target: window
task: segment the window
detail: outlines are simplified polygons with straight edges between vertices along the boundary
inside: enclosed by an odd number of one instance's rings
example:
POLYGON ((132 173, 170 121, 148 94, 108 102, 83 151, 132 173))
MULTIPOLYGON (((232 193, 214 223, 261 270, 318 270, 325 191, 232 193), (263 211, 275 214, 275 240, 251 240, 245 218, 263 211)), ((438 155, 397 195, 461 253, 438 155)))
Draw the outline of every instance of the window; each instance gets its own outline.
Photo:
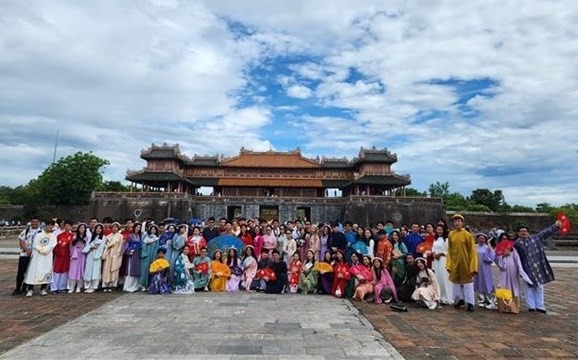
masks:
POLYGON ((297 207, 295 213, 295 219, 299 220, 300 221, 311 221, 311 207, 297 207))
POLYGON ((242 208, 241 206, 227 206, 227 217, 228 219, 241 218, 243 213, 242 208))

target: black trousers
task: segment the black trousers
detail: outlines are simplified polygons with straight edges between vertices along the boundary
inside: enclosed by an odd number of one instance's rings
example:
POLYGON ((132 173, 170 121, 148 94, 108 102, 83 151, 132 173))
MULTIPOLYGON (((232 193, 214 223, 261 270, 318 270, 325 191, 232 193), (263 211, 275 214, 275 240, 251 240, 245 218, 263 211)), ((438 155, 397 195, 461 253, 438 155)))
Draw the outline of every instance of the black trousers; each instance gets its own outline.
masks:
POLYGON ((20 256, 19 259, 18 263, 18 267, 16 279, 16 290, 25 290, 26 288, 24 285, 24 277, 26 273, 30 261, 30 257, 26 256, 20 256))

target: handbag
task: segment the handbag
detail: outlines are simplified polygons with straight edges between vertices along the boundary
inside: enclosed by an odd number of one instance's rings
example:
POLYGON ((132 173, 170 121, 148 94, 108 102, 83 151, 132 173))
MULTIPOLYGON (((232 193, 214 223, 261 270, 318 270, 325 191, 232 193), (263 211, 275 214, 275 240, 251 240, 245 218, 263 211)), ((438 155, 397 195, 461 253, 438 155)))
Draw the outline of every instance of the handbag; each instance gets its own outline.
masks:
POLYGON ((498 312, 505 313, 507 313, 518 314, 520 310, 520 302, 519 297, 514 297, 511 299, 507 300, 499 298, 497 298, 497 300, 498 312))
POLYGON ((507 301, 512 300, 513 296, 512 291, 509 289, 499 288, 495 290, 495 296, 497 299, 501 299, 507 301))

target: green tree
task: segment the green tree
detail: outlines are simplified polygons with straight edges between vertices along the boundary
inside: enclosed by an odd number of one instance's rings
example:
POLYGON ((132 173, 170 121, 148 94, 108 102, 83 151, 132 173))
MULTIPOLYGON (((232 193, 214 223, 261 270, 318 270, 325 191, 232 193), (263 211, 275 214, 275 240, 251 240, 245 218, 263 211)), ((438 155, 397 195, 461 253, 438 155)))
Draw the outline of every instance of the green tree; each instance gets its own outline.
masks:
POLYGON ((88 203, 92 192, 102 183, 102 175, 99 170, 104 166, 110 163, 106 160, 101 158, 91 153, 78 152, 65 157, 50 165, 38 178, 31 181, 27 186, 37 200, 37 204, 64 205, 80 205, 88 203))
POLYGON ((548 213, 554 209, 554 208, 551 204, 547 203, 538 203, 536 206, 536 212, 547 213, 548 213))
POLYGON ((468 209, 469 202, 466 197, 459 193, 455 192, 445 196, 443 199, 445 208, 446 210, 455 211, 463 211, 468 209))
POLYGON ((503 195, 502 190, 498 190, 492 191, 488 189, 475 189, 469 198, 470 202, 476 204, 483 205, 487 206, 490 210, 495 212, 499 210, 501 205, 503 201, 503 195))
POLYGON ((100 184, 96 190, 98 191, 109 192, 129 192, 131 187, 123 185, 120 181, 105 181, 100 184))
MULTIPOLYGON (((419 190, 409 187, 407 188, 405 188, 405 194, 406 196, 417 197, 424 197, 428 194, 425 192, 420 192, 419 190)), ((396 195, 398 196, 402 196, 404 192, 403 193, 403 189, 400 189, 396 190, 396 195)))
POLYGON ((439 181, 434 184, 430 184, 429 189, 429 193, 431 197, 439 197, 443 198, 449 195, 449 182, 441 183, 439 181))
POLYGON ((514 212, 522 212, 531 213, 535 212, 534 208, 526 206, 519 205, 515 205, 511 207, 511 211, 514 212))

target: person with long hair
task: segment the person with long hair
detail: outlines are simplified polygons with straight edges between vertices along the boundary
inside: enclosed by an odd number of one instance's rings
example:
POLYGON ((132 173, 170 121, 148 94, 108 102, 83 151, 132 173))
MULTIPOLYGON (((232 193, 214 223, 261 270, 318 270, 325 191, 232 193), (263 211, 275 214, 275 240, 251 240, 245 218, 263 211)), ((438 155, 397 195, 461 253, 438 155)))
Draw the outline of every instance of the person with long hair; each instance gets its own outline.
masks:
POLYGON ((331 227, 327 225, 323 225, 321 228, 320 237, 320 260, 322 261, 325 255, 326 252, 330 250, 328 246, 329 235, 331 231, 331 227))
POLYGON ((86 254, 82 251, 88 241, 86 239, 87 235, 83 237, 76 237, 71 245, 70 254, 70 263, 68 275, 68 293, 81 293, 83 286, 83 280, 86 258, 86 254))
POLYGON ((285 253, 285 259, 286 263, 290 263, 291 259, 292 261, 293 254, 297 252, 298 245, 296 239, 294 239, 292 235, 292 231, 289 229, 286 230, 286 234, 287 242, 286 240, 284 255, 285 253))
POLYGON ((256 275, 258 266, 258 262, 255 253, 254 247, 251 245, 247 245, 244 251, 244 256, 242 264, 243 272, 241 284, 243 288, 247 291, 254 291, 251 288, 252 283, 256 275))
POLYGON ((104 292, 110 292, 117 286, 119 278, 119 272, 122 261, 123 235, 119 232, 121 223, 115 222, 111 226, 112 232, 105 237, 105 246, 103 255, 102 274, 102 286, 104 292))
POLYGON ((350 277, 349 266, 344 257, 344 251, 340 249, 337 249, 335 254, 336 258, 333 268, 334 277, 333 282, 331 293, 333 295, 340 298, 345 295, 345 286, 350 277))
POLYGON ((399 282, 403 280, 405 276, 405 270, 406 266, 405 259, 407 255, 408 251, 406 246, 402 239, 399 231, 393 230, 389 235, 391 239, 392 244, 391 271, 392 276, 394 280, 399 282))
POLYGON ((158 234, 159 230, 157 225, 151 223, 142 238, 141 261, 141 266, 140 281, 139 281, 142 291, 147 291, 149 284, 149 268, 151 263, 156 259, 157 251, 159 247, 159 239, 158 234))
POLYGON ((432 247, 432 254, 434 259, 432 265, 433 270, 440 288, 440 304, 452 304, 452 285, 449 280, 449 275, 446 269, 446 259, 448 251, 448 242, 447 238, 448 234, 448 229, 442 224, 438 224, 436 227, 436 238, 432 247))
POLYGON ((95 227, 90 240, 86 244, 82 251, 86 254, 85 266, 83 280, 84 278, 84 285, 85 293, 93 293, 97 290, 101 278, 102 258, 104 252, 105 244, 104 228, 103 224, 97 224, 95 227))
MULTIPOLYGON (((318 233, 318 229, 316 225, 311 225, 309 232, 308 246, 308 250, 310 249, 314 251, 315 255, 315 259, 318 260, 320 259, 321 243, 320 238, 318 233)), ((302 258, 306 258, 306 251, 304 255, 302 258)))
POLYGON ((302 264, 300 256, 298 252, 293 254, 293 258, 289 266, 288 280, 289 288, 289 292, 293 293, 297 293, 300 275, 302 267, 302 264))
MULTIPOLYGON (((353 299, 360 301, 364 301, 366 297, 367 297, 374 293, 375 277, 372 271, 372 264, 371 257, 365 254, 362 258, 362 264, 358 265, 366 268, 371 276, 368 276, 360 274, 356 275, 352 274, 352 278, 355 277, 356 283, 354 292, 353 299)), ((349 271, 352 272, 352 270, 349 271)))
POLYGON ((315 269, 315 265, 316 261, 314 251, 310 249, 307 253, 307 257, 303 263, 299 277, 299 288, 304 295, 316 292, 319 280, 319 272, 315 269))
POLYGON ((227 263, 226 263, 230 270, 231 274, 226 286, 226 292, 232 292, 239 291, 239 285, 243 274, 243 270, 242 263, 240 259, 238 259, 238 253, 237 248, 231 247, 228 252, 227 263))
POLYGON ((479 307, 484 307, 491 310, 497 309, 496 301, 493 295, 494 291, 494 283, 492 265, 495 260, 495 252, 491 245, 489 245, 487 235, 483 233, 476 234, 477 243, 476 250, 478 257, 478 269, 477 274, 474 279, 474 290, 478 295, 477 303, 479 307))
POLYGON ((223 262, 221 250, 216 250, 213 255, 210 266, 211 275, 211 279, 209 287, 211 292, 223 292, 226 288, 227 280, 231 277, 231 273, 229 267, 223 262))
MULTIPOLYGON (((78 225, 76 234, 71 231, 72 225, 69 221, 65 221, 64 225, 57 237, 57 244, 53 251, 54 255, 53 264, 53 274, 51 284, 51 292, 54 293, 67 291, 68 283, 68 273, 70 265, 70 251, 71 245, 81 226, 78 225)), ((86 225, 84 225, 84 234, 86 234, 86 225)))
POLYGON ((512 300, 515 304, 515 308, 519 313, 521 292, 520 289, 519 278, 521 277, 526 284, 532 284, 532 281, 524 270, 518 253, 515 247, 515 243, 509 237, 507 233, 503 233, 498 236, 498 244, 503 242, 500 246, 500 251, 496 250, 496 263, 500 271, 497 287, 501 289, 509 289, 512 293, 512 300))
POLYGON ((194 226, 192 230, 192 234, 188 238, 185 244, 189 246, 190 251, 189 256, 189 260, 192 262, 194 258, 201 255, 201 249, 207 246, 206 240, 202 237, 200 229, 198 226, 194 226))
POLYGON ((430 309, 435 309, 439 306, 440 296, 440 290, 435 275, 432 270, 428 269, 426 260, 420 256, 416 261, 418 272, 416 282, 416 288, 411 298, 418 303, 430 309))
POLYGON ((259 225, 255 225, 254 230, 253 228, 254 233, 253 240, 253 245, 255 252, 259 257, 262 252, 262 251, 264 244, 264 238, 262 233, 262 229, 259 225))
POLYGON ((191 272, 194 266, 189 259, 190 249, 188 245, 183 246, 181 254, 175 259, 173 270, 173 278, 174 294, 194 294, 194 284, 193 277, 191 272))
POLYGON ((395 284, 382 259, 376 256, 373 260, 372 270, 374 277, 374 293, 375 303, 380 304, 384 302, 389 303, 392 299, 397 302, 399 301, 395 284))
POLYGON ((142 235, 142 225, 139 223, 135 223, 133 229, 132 234, 129 235, 128 240, 125 244, 124 254, 126 259, 127 268, 126 266, 126 278, 122 289, 127 292, 135 292, 139 290, 140 284, 139 285, 141 266, 140 267, 142 245, 141 241, 142 235))
POLYGON ((249 245, 253 246, 253 237, 250 232, 249 232, 246 224, 242 223, 240 226, 240 230, 239 237, 241 240, 245 245, 245 246, 249 246, 249 245))

